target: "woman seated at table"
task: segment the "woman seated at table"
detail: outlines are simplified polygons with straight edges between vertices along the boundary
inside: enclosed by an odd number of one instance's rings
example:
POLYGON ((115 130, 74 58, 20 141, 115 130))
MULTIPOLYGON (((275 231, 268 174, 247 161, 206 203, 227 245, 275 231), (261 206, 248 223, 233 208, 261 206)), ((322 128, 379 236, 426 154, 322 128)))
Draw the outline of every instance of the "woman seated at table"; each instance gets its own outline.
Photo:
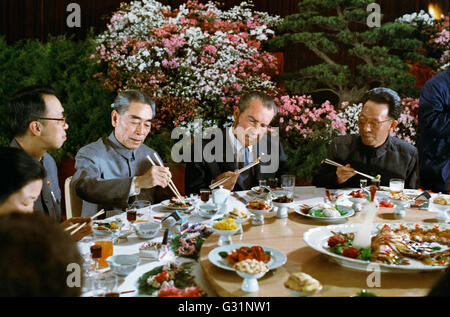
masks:
POLYGON ((81 295, 82 275, 82 258, 75 243, 65 231, 52 218, 40 213, 29 213, 13 212, 0 215, 0 297, 72 297, 81 295))
MULTIPOLYGON (((0 215, 13 212, 32 213, 33 209, 34 203, 39 196, 43 185, 43 181, 46 175, 43 165, 24 151, 20 149, 9 147, 2 147, 0 150, 0 175, 4 176, 0 183, 0 215)), ((91 226, 85 226, 73 235, 74 240, 78 240, 92 232, 91 226)), ((65 228, 75 223, 81 223, 90 221, 90 218, 72 218, 60 224, 65 228)))

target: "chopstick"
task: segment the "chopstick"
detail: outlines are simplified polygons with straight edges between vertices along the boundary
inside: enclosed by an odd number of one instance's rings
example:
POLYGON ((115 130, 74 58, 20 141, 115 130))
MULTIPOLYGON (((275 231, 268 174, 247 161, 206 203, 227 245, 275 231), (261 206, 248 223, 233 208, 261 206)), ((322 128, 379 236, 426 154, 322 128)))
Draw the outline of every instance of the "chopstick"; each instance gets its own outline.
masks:
MULTIPOLYGON (((184 198, 183 200, 182 196, 173 182, 171 178, 170 182, 173 187, 177 193, 179 197, 183 202, 184 204, 184 198)), ((159 157, 155 154, 154 155, 156 158, 161 167, 164 167, 164 165, 159 157)))
MULTIPOLYGON (((345 166, 341 164, 328 159, 326 159, 321 162, 324 163, 334 166, 339 167, 345 166)), ((371 180, 375 179, 375 177, 363 173, 355 170, 356 173, 365 177, 369 178, 371 180)))
POLYGON ((80 225, 80 226, 70 233, 70 235, 73 235, 77 232, 88 223, 86 222, 85 222, 80 225))
MULTIPOLYGON (((175 185, 171 179, 170 179, 169 183, 169 187, 178 199, 183 203, 185 203, 185 201, 182 197, 180 193, 178 191, 175 185)), ((148 160, 150 161, 153 166, 157 166, 153 160, 147 155, 148 160)), ((155 156, 161 165, 163 168, 164 166, 156 155, 155 156)))
POLYGON ((101 215, 105 212, 103 208, 102 210, 101 210, 91 217, 91 219, 93 219, 101 215))
MULTIPOLYGON (((258 157, 254 162, 238 170, 238 174, 239 174, 247 170, 260 163, 260 157, 258 157)), ((215 183, 211 184, 209 187, 211 190, 219 186, 224 183, 231 178, 229 177, 226 178, 221 180, 220 180, 215 183)))
POLYGON ((78 226, 79 225, 81 224, 79 223, 74 223, 74 224, 64 229, 64 231, 69 231, 74 228, 78 226))

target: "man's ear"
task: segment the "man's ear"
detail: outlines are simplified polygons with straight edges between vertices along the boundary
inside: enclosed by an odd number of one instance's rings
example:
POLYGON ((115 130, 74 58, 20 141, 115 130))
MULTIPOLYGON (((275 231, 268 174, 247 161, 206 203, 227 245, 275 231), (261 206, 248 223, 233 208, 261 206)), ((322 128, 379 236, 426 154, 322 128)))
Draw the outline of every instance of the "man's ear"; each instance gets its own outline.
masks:
POLYGON ((116 127, 119 117, 119 113, 115 110, 112 110, 111 115, 111 123, 113 127, 116 127))
POLYGON ((40 122, 38 121, 31 121, 29 124, 29 130, 32 134, 32 135, 36 136, 40 136, 40 135, 42 131, 42 127, 40 122))
POLYGON ((236 127, 239 122, 240 111, 238 107, 235 106, 234 108, 233 115, 234 122, 233 127, 236 127))
POLYGON ((394 120, 391 122, 390 131, 393 132, 398 125, 398 121, 396 120, 394 120))

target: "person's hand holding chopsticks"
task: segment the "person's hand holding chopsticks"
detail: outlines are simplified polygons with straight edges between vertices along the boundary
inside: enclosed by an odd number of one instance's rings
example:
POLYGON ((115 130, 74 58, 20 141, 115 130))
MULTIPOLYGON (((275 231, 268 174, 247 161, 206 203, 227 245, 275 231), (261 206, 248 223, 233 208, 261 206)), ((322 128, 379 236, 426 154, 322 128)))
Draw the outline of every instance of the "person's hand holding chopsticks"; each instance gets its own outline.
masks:
POLYGON ((337 177, 337 183, 340 184, 344 183, 345 182, 352 177, 357 174, 355 170, 349 165, 351 164, 346 164, 345 166, 341 166, 337 167, 336 173, 337 177))
POLYGON ((236 171, 229 171, 221 174, 216 178, 213 180, 212 184, 216 183, 222 180, 224 180, 224 182, 220 184, 220 186, 224 186, 222 187, 231 191, 233 190, 237 180, 239 176, 239 174, 238 170, 234 170, 236 171))
POLYGON ((92 233, 92 218, 90 217, 73 217, 61 223, 61 226, 66 229, 71 229, 66 231, 71 232, 77 230, 71 237, 76 241, 80 240, 84 237, 92 233), (84 226, 78 230, 77 229, 79 226, 80 228, 82 224, 84 226), (76 225, 79 224, 78 226, 76 225))
POLYGON ((160 186, 164 188, 168 186, 170 181, 172 177, 171 173, 168 167, 164 167, 155 165, 150 168, 144 175, 137 176, 135 181, 136 191, 143 189, 151 188, 156 186, 160 186))

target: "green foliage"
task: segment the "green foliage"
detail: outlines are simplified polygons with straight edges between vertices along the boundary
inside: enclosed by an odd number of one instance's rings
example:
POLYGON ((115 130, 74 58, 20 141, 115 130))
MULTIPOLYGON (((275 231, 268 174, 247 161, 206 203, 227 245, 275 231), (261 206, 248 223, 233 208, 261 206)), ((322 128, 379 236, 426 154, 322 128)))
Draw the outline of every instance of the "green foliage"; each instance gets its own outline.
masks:
MULTIPOLYGON (((90 37, 85 41, 76 42, 64 37, 51 38, 47 43, 42 43, 36 40, 24 41, 9 45, 0 37, 0 114, 3 118, 7 118, 7 104, 14 93, 25 86, 37 84, 45 84, 53 87, 65 110, 68 120, 69 128, 67 132, 68 138, 62 148, 51 153, 58 162, 65 157, 73 157, 81 147, 103 136, 108 135, 111 130, 110 115, 110 105, 114 98, 113 92, 106 89, 94 75, 104 71, 104 67, 90 59, 90 55, 94 52, 94 44, 90 37)), ((3 120, 0 124, 0 145, 8 145, 12 137, 8 124, 8 120, 3 120)))
POLYGON ((295 174, 298 178, 307 181, 305 182, 310 182, 317 171, 322 161, 326 157, 328 144, 324 142, 308 140, 305 139, 304 142, 296 142, 295 145, 289 142, 289 140, 282 140, 282 144, 287 158, 287 160, 291 173, 295 174))
POLYGON ((357 102, 365 91, 375 86, 385 86, 412 97, 418 96, 419 90, 414 85, 416 79, 414 75, 408 73, 409 68, 406 62, 407 58, 431 66, 434 60, 421 53, 423 42, 418 36, 416 27, 410 24, 395 22, 384 23, 379 27, 369 28, 366 24, 367 16, 372 13, 366 10, 368 4, 374 2, 369 0, 328 0, 322 1, 304 0, 299 2, 299 13, 287 16, 279 28, 278 35, 268 43, 273 50, 289 47, 293 44, 301 43, 322 61, 318 64, 308 66, 295 72, 287 73, 281 76, 289 93, 298 95, 309 94, 320 91, 330 91, 338 97, 340 102, 344 101, 357 102), (343 61, 342 56, 353 56, 356 62, 356 67, 349 68, 346 64, 350 64, 350 60, 343 61))

